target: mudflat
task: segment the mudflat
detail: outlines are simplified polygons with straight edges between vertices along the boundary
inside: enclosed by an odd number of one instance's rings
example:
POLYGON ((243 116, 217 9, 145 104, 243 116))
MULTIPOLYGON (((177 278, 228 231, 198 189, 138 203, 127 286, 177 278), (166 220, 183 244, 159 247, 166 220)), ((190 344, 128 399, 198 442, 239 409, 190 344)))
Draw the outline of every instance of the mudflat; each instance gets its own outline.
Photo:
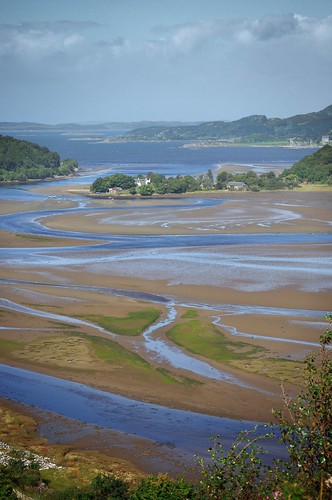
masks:
MULTIPOLYGON (((140 400, 217 416, 259 421, 271 420, 271 409, 281 406, 280 384, 284 383, 291 395, 299 391, 302 380, 303 358, 318 347, 319 337, 325 328, 324 311, 329 312, 331 301, 330 277, 324 263, 331 257, 331 244, 318 242, 218 246, 193 248, 144 248, 144 236, 206 234, 329 233, 331 225, 331 192, 212 193, 206 197, 222 203, 200 206, 194 198, 117 200, 92 197, 85 211, 57 213, 57 208, 73 208, 86 191, 71 186, 64 192, 50 184, 49 193, 70 194, 70 201, 52 199, 24 205, 24 212, 54 208, 54 214, 41 220, 42 226, 64 232, 62 237, 26 235, 8 231, 0 231, 2 249, 21 249, 15 259, 5 258, 1 266, 3 299, 35 311, 36 315, 8 306, 1 308, 0 362, 80 382, 140 400), (175 367, 170 360, 149 350, 142 332, 132 332, 131 314, 145 316, 153 309, 157 315, 159 327, 149 336, 182 349, 184 353, 232 376, 244 385, 210 378, 183 367, 175 367), (106 249, 97 245, 105 241, 104 236, 142 236, 142 246, 128 249, 113 249, 111 239, 106 249), (89 248, 89 239, 66 238, 66 230, 101 235, 94 249, 89 248), (68 321, 38 315, 38 311, 64 316, 68 321), (36 258, 28 249, 43 250, 36 258), (70 318, 81 319, 85 324, 70 323, 70 318), (170 320, 170 307, 174 313, 170 320)), ((19 212, 12 202, 0 202, 0 214, 19 212)))

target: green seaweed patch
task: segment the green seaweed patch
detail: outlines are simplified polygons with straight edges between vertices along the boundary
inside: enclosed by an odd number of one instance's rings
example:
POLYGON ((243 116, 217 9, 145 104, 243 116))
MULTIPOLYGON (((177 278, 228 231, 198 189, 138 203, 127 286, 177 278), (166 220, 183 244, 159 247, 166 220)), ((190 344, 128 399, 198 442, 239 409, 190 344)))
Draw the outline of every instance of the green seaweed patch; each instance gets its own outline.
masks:
POLYGON ((170 383, 178 383, 191 386, 199 385, 203 385, 203 382, 197 380, 189 377, 181 376, 183 375, 175 376, 168 370, 164 368, 160 367, 155 370, 167 378, 163 381, 170 383))
POLYGON ((147 369, 151 367, 149 363, 137 354, 130 351, 124 347, 113 341, 109 339, 105 339, 100 337, 96 337, 88 335, 82 336, 79 335, 80 338, 84 338, 88 339, 95 354, 97 358, 106 362, 119 363, 123 364, 125 362, 147 369))
POLYGON ((51 320, 50 319, 50 324, 54 325, 55 329, 68 330, 74 330, 79 328, 79 326, 74 324, 64 323, 51 320))
POLYGON ((39 242, 47 242, 54 241, 54 236, 53 238, 49 237, 35 236, 37 235, 19 233, 15 233, 15 236, 25 239, 34 241, 39 242))
POLYGON ((225 335, 218 330, 216 326, 210 323, 197 320, 192 320, 176 325, 166 333, 168 338, 177 344, 191 352, 219 362, 229 362, 238 359, 246 359, 250 356, 252 356, 259 352, 265 351, 262 347, 258 347, 244 342, 236 342, 228 340, 225 335))
POLYGON ((0 349, 2 353, 7 354, 18 349, 19 349, 23 348, 25 344, 21 342, 15 340, 1 339, 0 340, 0 349))
POLYGON ((186 313, 182 315, 182 318, 185 319, 189 319, 196 318, 198 316, 198 312, 197 311, 193 309, 189 309, 186 313))
POLYGON ((299 386, 303 385, 304 363, 300 361, 291 360, 283 358, 272 358, 260 357, 258 358, 253 358, 245 360, 235 360, 231 362, 232 365, 242 370, 252 373, 262 374, 268 377, 283 381, 289 381, 299 386))
POLYGON ((149 370, 154 371, 155 375, 159 375, 160 382, 168 384, 195 385, 201 385, 202 382, 180 375, 175 375, 168 370, 162 367, 155 368, 147 361, 135 353, 131 351, 111 340, 93 336, 91 335, 84 335, 76 334, 77 337, 88 340, 93 351, 98 359, 115 364, 119 364, 123 366, 126 363, 133 365, 146 371, 149 370))
POLYGON ((126 317, 122 317, 98 315, 81 315, 79 317, 90 321, 111 332, 116 334, 130 336, 137 336, 144 332, 148 326, 155 322, 160 317, 160 311, 156 309, 146 309, 148 310, 130 312, 126 317))

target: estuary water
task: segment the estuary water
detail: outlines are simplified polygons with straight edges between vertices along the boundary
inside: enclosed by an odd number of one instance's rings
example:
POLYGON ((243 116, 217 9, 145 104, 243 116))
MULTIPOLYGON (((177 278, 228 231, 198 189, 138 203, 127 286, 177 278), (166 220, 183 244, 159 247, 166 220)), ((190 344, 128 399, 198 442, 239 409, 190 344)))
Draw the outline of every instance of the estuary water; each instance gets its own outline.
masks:
MULTIPOLYGON (((86 135, 71 135, 59 132, 8 132, 8 134, 22 140, 27 140, 39 144, 59 153, 62 159, 73 158, 77 160, 80 167, 85 171, 81 173, 81 182, 92 182, 97 175, 91 174, 91 169, 99 168, 99 175, 108 175, 119 172, 129 175, 145 174, 150 171, 168 176, 205 173, 209 169, 215 170, 219 164, 228 163, 252 166, 254 170, 259 171, 269 170, 273 167, 287 168, 295 162, 316 150, 317 148, 258 147, 237 147, 233 146, 204 148, 183 148, 183 141, 126 143, 120 142, 97 142, 94 135, 90 140, 86 135)), ((103 132, 101 136, 102 141, 113 135, 103 132)))
MULTIPOLYGON (((226 450, 232 444, 240 431, 253 429, 257 423, 217 417, 187 411, 171 409, 157 405, 146 403, 116 395, 81 384, 0 364, 1 390, 1 396, 11 400, 40 408, 44 410, 82 422, 107 429, 112 429, 125 434, 150 440, 161 445, 170 447, 181 454, 189 465, 196 453, 203 457, 207 457, 207 450, 210 445, 210 438, 219 435, 226 450)), ((265 443, 273 458, 286 456, 284 447, 276 440, 265 443)), ((257 428, 264 435, 264 428, 261 423, 257 428)))
MULTIPOLYGON (((310 291, 313 286, 325 289, 331 282, 330 259, 310 254, 306 259, 297 256, 255 255, 255 245, 270 248, 278 244, 307 243, 328 244, 332 242, 332 234, 212 234, 145 236, 128 236, 52 230, 43 225, 43 218, 50 215, 91 211, 87 201, 75 196, 76 207, 71 209, 8 214, 0 216, 0 229, 43 236, 76 237, 91 240, 91 245, 70 247, 0 249, 1 265, 7 268, 25 269, 28 261, 29 268, 46 267, 48 271, 76 266, 86 266, 91 272, 141 276, 169 280, 170 283, 193 283, 193 279, 216 286, 230 286, 234 279, 234 270, 240 269, 246 281, 236 286, 264 290, 275 287, 296 285, 310 291), (247 251, 236 250, 243 244, 254 249, 247 251), (101 238, 105 243, 97 243, 101 238)), ((231 441, 238 431, 249 427, 249 423, 165 408, 127 399, 80 384, 0 365, 0 396, 92 424, 110 428, 163 443, 167 442, 186 453, 199 453, 208 448, 210 435, 220 434, 231 441)), ((152 171, 169 176, 188 174, 193 175, 216 169, 222 162, 250 166, 257 171, 269 170, 273 167, 286 168, 314 150, 304 149, 249 147, 232 147, 195 149, 183 148, 182 142, 152 143, 102 143, 82 137, 66 135, 58 132, 18 133, 7 134, 38 143, 60 153, 62 158, 74 158, 79 162, 80 171, 75 179, 53 181, 52 185, 90 183, 97 177, 119 172, 131 175, 152 171)), ((30 192, 34 184, 0 187, 1 199, 21 201, 46 199, 48 195, 30 192)), ((245 305, 216 304, 212 309, 230 314, 291 314, 288 310, 275 309, 271 312, 254 305, 252 310, 245 305)), ((321 317, 322 311, 299 310, 291 312, 299 318, 321 317)), ((186 201, 185 207, 199 203, 202 207, 219 203, 223 200, 200 200, 186 201)), ((19 281, 1 280, 2 286, 19 286, 19 281)), ((147 332, 145 336, 154 350, 155 345, 147 332)), ((125 209, 112 207, 109 214, 125 209)), ((208 307, 203 304, 191 304, 190 307, 208 307)), ((1 302, 3 307, 9 307, 8 302, 1 302)), ((170 298, 160 297, 166 304, 170 298)), ((37 185, 49 186, 49 181, 37 185)), ((179 200, 176 208, 182 208, 179 200)))

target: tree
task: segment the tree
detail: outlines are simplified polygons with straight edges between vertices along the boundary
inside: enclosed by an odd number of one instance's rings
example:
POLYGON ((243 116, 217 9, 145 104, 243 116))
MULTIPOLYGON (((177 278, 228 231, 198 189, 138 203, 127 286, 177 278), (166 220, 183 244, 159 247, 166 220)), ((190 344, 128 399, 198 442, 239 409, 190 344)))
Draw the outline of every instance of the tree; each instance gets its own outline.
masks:
POLYGON ((328 491, 326 484, 331 479, 332 465, 332 365, 330 345, 332 340, 332 333, 331 326, 332 316, 328 314, 329 328, 320 339, 321 350, 317 356, 313 354, 306 359, 305 384, 305 389, 293 400, 287 396, 283 389, 282 396, 284 409, 273 411, 281 433, 282 440, 288 449, 290 460, 289 467, 289 475, 298 482, 307 486, 308 491, 319 492, 328 491))
POLYGON ((156 477, 151 475, 142 479, 137 487, 130 496, 130 500, 188 500, 198 498, 196 494, 195 487, 186 482, 184 479, 174 480, 170 479, 167 474, 160 474, 156 477))
POLYGON ((103 177, 98 177, 92 184, 90 187, 90 191, 94 193, 96 193, 101 192, 99 193, 107 192, 108 190, 108 182, 106 177, 102 178, 103 177))
POLYGON ((224 171, 222 171, 217 175, 216 184, 216 188, 221 190, 222 189, 226 189, 227 183, 232 180, 233 180, 233 175, 228 172, 224 171))
POLYGON ((284 170, 281 175, 285 177, 290 174, 294 174, 298 177, 299 181, 332 183, 332 146, 327 144, 323 147, 314 153, 306 156, 304 158, 297 162, 289 169, 284 170))
POLYGON ((290 173, 284 176, 284 181, 289 189, 293 189, 294 187, 298 186, 299 182, 298 176, 296 174, 290 173))
POLYGON ((108 177, 108 188, 120 187, 124 190, 127 190, 131 188, 135 187, 135 182, 133 177, 125 174, 118 173, 108 177))
POLYGON ((200 459, 203 477, 201 484, 201 498, 227 500, 255 500, 259 498, 270 499, 291 500, 316 499, 323 500, 332 498, 332 365, 330 345, 332 341, 331 321, 332 316, 328 314, 329 327, 320 339, 320 350, 318 355, 313 354, 305 360, 305 387, 293 401, 282 391, 283 409, 272 411, 277 423, 268 425, 270 431, 261 436, 255 434, 256 430, 240 433, 239 437, 227 454, 223 449, 222 444, 217 436, 214 447, 210 449, 211 453, 211 463, 200 459), (260 455, 264 450, 257 445, 257 440, 269 437, 279 438, 285 445, 289 455, 289 461, 274 461, 273 466, 263 465, 260 455))
POLYGON ((137 189, 139 195, 140 194, 142 196, 152 196, 153 192, 154 192, 152 187, 149 185, 143 185, 137 189))
POLYGON ((49 149, 27 141, 21 141, 9 136, 4 137, 0 136, 0 179, 4 181, 17 181, 24 182, 30 179, 38 179, 51 178, 57 175, 70 175, 77 167, 77 162, 74 160, 64 160, 60 165, 60 158, 58 153, 49 151, 49 149))

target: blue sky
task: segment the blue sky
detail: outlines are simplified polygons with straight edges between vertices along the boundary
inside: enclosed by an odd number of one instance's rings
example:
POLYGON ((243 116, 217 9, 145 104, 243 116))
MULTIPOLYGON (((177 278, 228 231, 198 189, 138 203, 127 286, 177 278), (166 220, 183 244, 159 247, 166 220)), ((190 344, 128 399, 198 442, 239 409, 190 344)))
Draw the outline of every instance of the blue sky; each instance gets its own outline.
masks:
POLYGON ((283 117, 320 110, 332 103, 332 0, 0 0, 0 121, 36 121, 46 123, 111 121, 169 120, 192 121, 230 120, 253 114, 264 114, 270 117, 283 117))

